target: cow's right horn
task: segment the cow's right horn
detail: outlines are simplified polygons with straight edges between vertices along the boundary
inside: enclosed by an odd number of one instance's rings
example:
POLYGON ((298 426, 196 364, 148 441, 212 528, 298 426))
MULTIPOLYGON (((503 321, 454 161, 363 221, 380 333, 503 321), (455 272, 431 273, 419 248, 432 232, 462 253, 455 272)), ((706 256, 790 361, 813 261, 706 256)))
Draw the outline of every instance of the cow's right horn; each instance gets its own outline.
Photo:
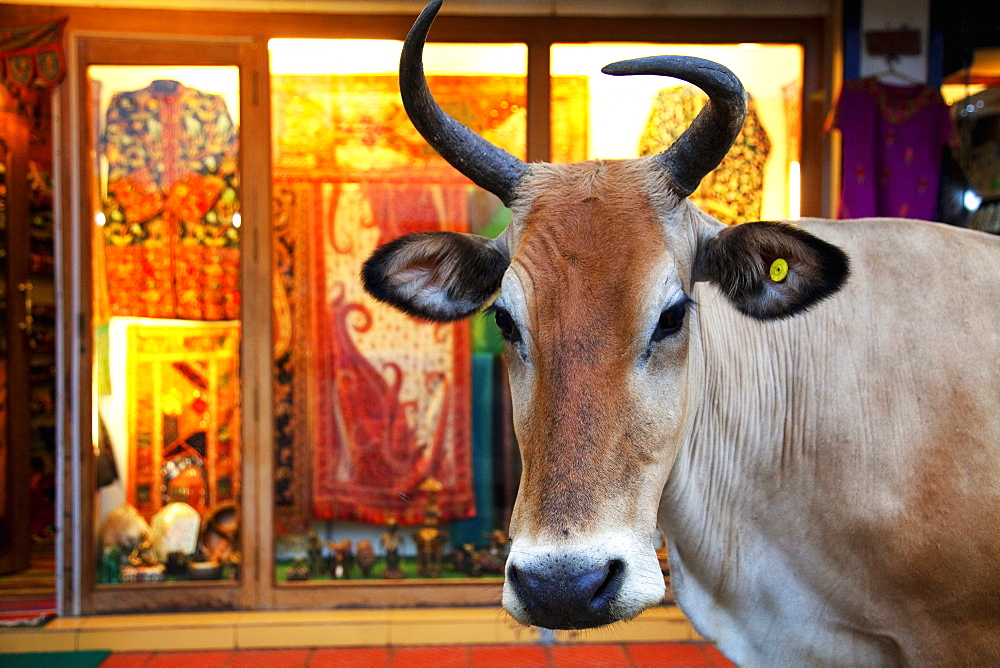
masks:
POLYGON ((679 56, 653 56, 622 61, 607 65, 602 70, 605 74, 620 75, 648 74, 675 77, 696 85, 709 95, 709 101, 684 133, 668 148, 658 155, 658 160, 670 175, 677 189, 685 197, 696 191, 701 179, 721 162, 735 141, 744 124, 747 108, 745 91, 739 79, 727 68, 715 62, 695 57, 679 56))
POLYGON ((497 195, 506 206, 514 199, 517 187, 528 166, 524 162, 486 140, 444 112, 434 99, 428 88, 422 62, 423 48, 430 26, 442 5, 442 0, 432 0, 420 14, 405 40, 400 61, 400 86, 404 107, 412 123, 428 143, 449 163, 479 186, 497 195))

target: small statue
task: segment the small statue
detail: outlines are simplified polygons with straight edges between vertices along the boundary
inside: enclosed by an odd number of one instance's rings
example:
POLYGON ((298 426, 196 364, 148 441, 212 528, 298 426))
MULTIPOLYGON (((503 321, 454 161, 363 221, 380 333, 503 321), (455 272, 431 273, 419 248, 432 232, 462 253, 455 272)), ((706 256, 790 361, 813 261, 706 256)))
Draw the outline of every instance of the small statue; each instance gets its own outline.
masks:
POLYGON ((331 562, 330 571, 332 576, 336 579, 350 579, 350 571, 353 565, 352 543, 350 539, 344 539, 338 542, 328 542, 328 547, 331 553, 331 562))
POLYGON ((291 566, 289 566, 286 577, 287 581, 302 581, 309 580, 310 576, 310 566, 304 558, 300 557, 295 557, 291 566))
POLYGON ((153 544, 151 539, 147 538, 143 538, 127 557, 128 564, 134 567, 151 566, 158 566, 160 563, 155 553, 153 544))
POLYGON ((444 547, 448 540, 447 533, 438 528, 438 524, 441 512, 437 502, 437 494, 444 487, 440 482, 432 478, 428 478, 421 484, 420 489, 428 493, 428 501, 425 509, 423 527, 413 534, 413 538, 417 548, 418 577, 437 577, 441 575, 444 547))
POLYGON ((452 551, 452 557, 455 570, 464 574, 470 577, 475 577, 479 576, 475 545, 471 543, 466 543, 452 551))
POLYGON ((242 553, 239 551, 231 551, 226 560, 227 572, 227 579, 232 580, 239 580, 242 561, 242 553))
POLYGON ((402 537, 398 532, 398 525, 395 517, 389 517, 387 520, 387 530, 381 536, 381 544, 386 554, 386 566, 382 576, 387 579, 398 579, 402 578, 402 572, 400 568, 400 562, 399 551, 402 541, 402 537))
POLYGON ((322 542, 315 531, 310 531, 308 535, 308 544, 307 548, 308 564, 310 575, 316 576, 322 574, 324 565, 323 560, 323 546, 322 542))
POLYGON ((118 545, 107 547, 102 551, 100 562, 100 574, 98 580, 101 583, 116 583, 120 582, 120 570, 122 559, 122 550, 118 545))
POLYGON ((367 578, 371 577, 372 571, 376 561, 376 555, 372 544, 370 540, 360 540, 357 545, 355 559, 362 572, 363 577, 367 578))

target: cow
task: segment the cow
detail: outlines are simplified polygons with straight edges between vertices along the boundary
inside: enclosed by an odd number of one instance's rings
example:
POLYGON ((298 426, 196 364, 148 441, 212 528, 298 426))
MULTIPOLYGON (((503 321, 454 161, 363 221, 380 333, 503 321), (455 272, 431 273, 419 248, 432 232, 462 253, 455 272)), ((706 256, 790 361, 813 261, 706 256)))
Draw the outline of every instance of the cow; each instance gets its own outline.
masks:
POLYGON ((427 5, 404 43, 399 76, 405 108, 417 130, 449 163, 512 209, 512 222, 495 241, 455 232, 417 233, 378 247, 361 270, 364 286, 375 298, 430 321, 455 321, 488 308, 502 332, 523 470, 509 532, 512 542, 501 602, 518 623, 556 629, 586 629, 629 619, 664 599, 664 582, 655 551, 658 523, 667 534, 673 594, 696 630, 736 663, 758 665, 997 664, 1000 653, 1000 238, 941 224, 899 219, 768 221, 726 226, 696 208, 688 197, 731 147, 746 114, 746 95, 737 77, 718 63, 669 55, 624 61, 603 68, 610 75, 664 74, 700 86, 710 99, 679 140, 656 157, 570 164, 524 163, 447 115, 433 99, 422 71, 422 48, 441 0, 427 5))

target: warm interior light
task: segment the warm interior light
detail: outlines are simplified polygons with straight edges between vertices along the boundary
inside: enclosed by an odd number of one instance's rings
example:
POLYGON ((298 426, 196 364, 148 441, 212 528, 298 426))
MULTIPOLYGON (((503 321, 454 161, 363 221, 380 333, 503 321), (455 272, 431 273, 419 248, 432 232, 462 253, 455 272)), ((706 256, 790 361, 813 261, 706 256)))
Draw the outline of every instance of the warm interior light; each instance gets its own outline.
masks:
POLYGON ((106 215, 102 212, 97 212, 94 217, 96 226, 103 227, 106 223, 106 215))
MULTIPOLYGON (((397 74, 402 42, 396 40, 316 39, 270 39, 268 43, 272 75, 308 75, 397 74)), ((423 63, 427 74, 447 75, 478 74, 486 72, 497 75, 512 76, 527 76, 527 48, 525 44, 490 44, 430 43, 425 47, 423 63)))
POLYGON ((798 220, 801 215, 801 186, 800 163, 797 161, 791 161, 789 168, 789 219, 794 220, 798 220))

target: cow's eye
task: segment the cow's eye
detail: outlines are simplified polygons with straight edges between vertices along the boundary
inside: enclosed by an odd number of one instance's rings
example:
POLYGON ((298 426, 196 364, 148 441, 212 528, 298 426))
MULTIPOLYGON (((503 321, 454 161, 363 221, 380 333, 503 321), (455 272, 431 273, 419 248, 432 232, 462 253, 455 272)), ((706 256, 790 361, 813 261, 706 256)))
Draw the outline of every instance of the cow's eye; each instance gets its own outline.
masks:
POLYGON ((688 309, 688 300, 684 300, 672 305, 661 312, 659 319, 651 337, 652 342, 657 342, 662 340, 677 333, 682 329, 686 313, 688 309))
POLYGON ((521 336, 517 327, 510 313, 496 306, 494 315, 496 323, 501 332, 503 338, 512 343, 516 343, 521 340, 521 336))

